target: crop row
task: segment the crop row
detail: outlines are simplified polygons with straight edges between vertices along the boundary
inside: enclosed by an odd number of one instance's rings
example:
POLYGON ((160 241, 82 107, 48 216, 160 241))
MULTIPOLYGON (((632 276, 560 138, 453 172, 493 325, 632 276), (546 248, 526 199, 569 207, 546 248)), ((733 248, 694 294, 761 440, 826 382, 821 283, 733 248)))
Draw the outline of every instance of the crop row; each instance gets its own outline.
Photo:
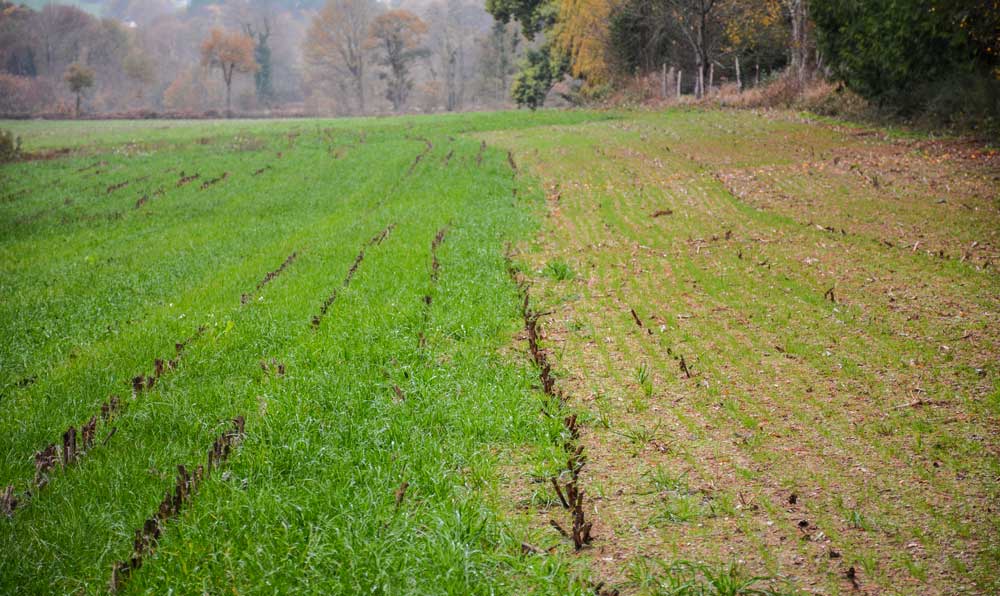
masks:
MULTIPOLYGON (((102 428, 107 434, 101 445, 107 444, 118 428, 109 426, 115 416, 125 407, 118 396, 112 395, 101 405, 99 413, 94 415, 77 430, 76 426, 71 426, 62 434, 61 447, 54 442, 34 454, 35 473, 33 484, 37 491, 49 483, 51 473, 59 467, 66 469, 88 453, 95 447, 98 423, 100 421, 102 428)), ((149 374, 142 373, 133 377, 131 383, 133 399, 137 398, 142 392, 152 390, 159 379, 169 371, 177 368, 185 347, 202 335, 206 329, 203 325, 194 334, 183 341, 175 343, 175 357, 168 360, 158 358, 154 360, 153 372, 149 374)), ((0 511, 12 516, 16 509, 26 503, 33 495, 30 489, 18 495, 12 485, 5 488, 0 497, 0 511)))
MULTIPOLYGON (((36 491, 48 484, 52 472, 58 468, 67 468, 94 448, 99 422, 101 423, 101 432, 107 433, 101 444, 106 444, 118 429, 110 426, 115 415, 119 413, 125 405, 118 396, 113 395, 101 406, 99 416, 95 414, 78 428, 73 424, 62 435, 61 446, 51 443, 34 454, 35 471, 32 488, 36 491)), ((170 359, 154 359, 153 372, 136 374, 130 381, 133 401, 142 393, 153 389, 162 376, 178 367, 185 348, 205 332, 207 327, 200 326, 193 335, 180 342, 175 343, 175 356, 170 359)), ((0 491, 0 513, 10 516, 20 507, 27 503, 33 495, 32 489, 19 493, 12 484, 0 491)), ((370 240, 355 259, 343 282, 345 287, 349 284, 364 257, 366 248, 381 244, 396 225, 392 223, 370 240)), ((256 285, 255 291, 260 291, 295 262, 299 252, 292 252, 278 268, 267 273, 256 285)), ((279 377, 284 375, 284 364, 274 363, 274 370, 279 377)), ((336 292, 324 304, 323 315, 336 296, 336 292)), ((245 292, 241 297, 241 303, 246 304, 252 295, 245 292)), ((267 364, 262 362, 263 371, 270 372, 267 364)), ((316 316, 313 324, 317 324, 316 316)))
MULTIPOLYGON (((390 224, 379 233, 370 239, 360 250, 344 279, 341 288, 346 288, 349 284, 359 267, 365 256, 367 249, 381 244, 395 227, 396 224, 390 224)), ((340 288, 334 290, 324 301, 320 308, 320 312, 312 317, 311 322, 313 328, 319 328, 323 318, 336 299, 340 288)))
MULTIPOLYGON (((580 485, 580 473, 586 462, 583 445, 579 443, 579 430, 576 414, 569 414, 562 419, 566 435, 563 447, 567 457, 565 474, 569 475, 566 481, 561 480, 562 473, 549 479, 561 504, 570 513, 571 523, 568 530, 553 517, 548 523, 564 537, 572 541, 577 552, 592 541, 593 523, 586 520, 584 504, 585 491, 580 485)), ((538 369, 543 392, 548 396, 556 399, 560 406, 565 405, 567 398, 564 393, 557 388, 546 351, 540 345, 541 332, 538 323, 540 318, 546 314, 533 310, 530 305, 530 286, 513 265, 508 252, 507 261, 507 271, 522 295, 522 315, 531 358, 538 369)), ((525 544, 521 548, 526 552, 542 552, 535 547, 525 544)), ((551 416, 549 412, 543 409, 544 415, 551 416)))
MULTIPOLYGON (((100 445, 105 445, 118 429, 110 425, 114 416, 123 409, 123 403, 118 395, 111 395, 107 401, 101 405, 99 415, 94 415, 77 430, 76 426, 70 426, 62 435, 62 446, 52 443, 34 454, 35 473, 33 485, 36 491, 49 483, 51 472, 60 467, 65 469, 92 450, 98 430, 98 422, 107 433, 100 445)), ((142 393, 152 390, 160 379, 168 372, 178 368, 185 348, 200 337, 208 328, 201 325, 194 334, 174 345, 175 355, 170 359, 158 358, 154 360, 152 372, 139 374, 131 378, 130 383, 133 400, 142 393)), ((31 489, 19 494, 12 484, 0 491, 0 514, 12 515, 33 496, 31 489)), ((293 252, 276 270, 268 272, 257 284, 255 291, 259 291, 291 265, 297 257, 298 252, 293 252)), ((276 369, 280 377, 284 372, 284 365, 277 365, 276 369)), ((243 294, 241 300, 244 305, 249 301, 248 294, 243 294)))
POLYGON ((409 169, 407 172, 407 175, 412 175, 414 171, 419 164, 426 155, 430 153, 434 146, 432 142, 425 138, 416 139, 424 142, 426 146, 424 150, 416 156, 409 169))
POLYGON ((142 566, 144 558, 153 554, 158 544, 166 522, 180 514, 184 506, 189 503, 202 483, 211 477, 213 470, 217 470, 226 463, 232 451, 242 440, 245 430, 245 418, 241 415, 233 419, 233 425, 231 429, 224 432, 216 439, 208 452, 206 464, 199 464, 191 473, 185 465, 178 465, 178 473, 173 489, 166 492, 157 509, 156 513, 146 519, 142 527, 136 530, 131 554, 125 559, 114 563, 108 590, 113 593, 117 593, 133 572, 142 566))
POLYGON ((423 299, 422 318, 422 328, 418 335, 418 347, 422 347, 426 345, 426 338, 425 333, 429 320, 433 288, 437 283, 439 277, 440 263, 437 252, 439 247, 444 241, 447 231, 447 227, 439 229, 431 243, 431 261, 430 282, 431 286, 428 290, 423 299))
MULTIPOLYGON (((284 272, 297 258, 298 254, 297 251, 290 254, 277 269, 268 272, 256 285, 255 292, 262 290, 268 284, 284 272)), ((241 304, 247 304, 253 299, 253 293, 243 293, 241 296, 241 304)))

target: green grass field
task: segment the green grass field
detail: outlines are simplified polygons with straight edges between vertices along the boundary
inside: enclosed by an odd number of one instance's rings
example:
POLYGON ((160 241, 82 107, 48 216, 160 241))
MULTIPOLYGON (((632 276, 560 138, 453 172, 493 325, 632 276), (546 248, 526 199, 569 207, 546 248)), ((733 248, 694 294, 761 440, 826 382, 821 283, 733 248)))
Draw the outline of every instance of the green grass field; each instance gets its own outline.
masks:
POLYGON ((1000 588, 1000 280, 1000 169, 995 152, 960 143, 903 138, 785 113, 718 112, 612 113, 545 111, 379 119, 179 122, 8 122, 33 159, 0 166, 0 438, 0 491, 12 512, 0 515, 0 593, 101 593, 113 584, 128 593, 613 594, 833 593, 990 593, 1000 588), (579 550, 550 525, 573 526, 550 482, 583 487, 582 510, 594 537, 579 550), (539 317, 540 342, 562 400, 549 397, 527 350, 522 291, 539 317), (159 511, 182 466, 192 475, 220 436, 231 446, 223 462, 159 511), (77 430, 75 458, 62 447, 68 428, 77 430), (567 474, 567 448, 587 465, 567 474), (230 433, 238 415, 246 420, 243 434, 230 433))

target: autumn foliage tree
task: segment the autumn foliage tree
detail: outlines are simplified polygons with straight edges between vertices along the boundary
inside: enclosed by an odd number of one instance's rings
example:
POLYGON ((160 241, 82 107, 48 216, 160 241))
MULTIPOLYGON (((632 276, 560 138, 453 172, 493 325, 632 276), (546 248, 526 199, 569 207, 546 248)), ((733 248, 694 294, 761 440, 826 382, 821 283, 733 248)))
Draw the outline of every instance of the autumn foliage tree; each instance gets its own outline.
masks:
POLYGON ((613 7, 612 0, 560 0, 558 17, 555 29, 555 48, 569 58, 571 71, 574 76, 586 79, 589 86, 600 85, 608 82, 610 75, 608 62, 609 32, 609 22, 613 7))
POLYGON ((801 0, 730 0, 730 6, 727 12, 722 50, 732 60, 726 62, 744 65, 746 76, 742 77, 739 69, 734 73, 742 90, 745 80, 758 82, 761 65, 770 70, 792 64, 794 75, 801 81, 807 72, 809 42, 805 34, 808 29, 800 25, 790 26, 789 4, 801 0), (793 48, 793 29, 800 35, 801 51, 793 48))
POLYGON ((203 43, 201 49, 201 57, 203 66, 220 69, 226 88, 226 110, 227 116, 231 115, 231 87, 234 73, 251 73, 256 71, 257 65, 254 59, 254 43, 251 38, 241 33, 229 33, 217 28, 212 30, 203 43))
POLYGON ((76 96, 75 112, 77 117, 80 115, 81 96, 84 91, 94 85, 95 75, 94 70, 85 65, 78 63, 73 63, 67 69, 64 75, 64 79, 70 89, 76 96))
POLYGON ((393 10, 382 14, 373 21, 370 30, 367 46, 380 53, 379 62, 386 69, 380 75, 386 82, 386 97, 392 104, 396 112, 401 111, 413 86, 410 71, 413 61, 428 54, 427 50, 421 46, 422 37, 428 30, 427 26, 417 15, 405 10, 393 10))

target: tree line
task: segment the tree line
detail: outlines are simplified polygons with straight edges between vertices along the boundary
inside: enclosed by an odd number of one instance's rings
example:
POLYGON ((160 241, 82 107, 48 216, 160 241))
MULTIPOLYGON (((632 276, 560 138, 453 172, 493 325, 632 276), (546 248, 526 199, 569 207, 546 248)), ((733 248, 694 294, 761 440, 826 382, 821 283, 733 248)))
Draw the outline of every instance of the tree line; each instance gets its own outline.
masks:
POLYGON ((936 110, 946 115, 964 112, 996 123, 1000 113, 1000 2, 989 0, 486 0, 487 9, 500 23, 519 22, 528 38, 543 37, 544 43, 526 54, 512 91, 519 104, 536 107, 544 102, 553 84, 569 75, 582 82, 582 91, 598 98, 621 88, 628 78, 660 73, 663 95, 669 91, 702 97, 723 83, 741 89, 777 74, 802 84, 815 75, 833 79, 879 106, 904 115, 936 110))
POLYGON ((654 82, 662 98, 686 94, 700 99, 726 88, 737 91, 779 78, 803 86, 816 77, 832 79, 881 107, 906 115, 930 111, 997 120, 1000 106, 1000 5, 994 0, 480 0, 192 0, 179 10, 173 0, 98 0, 102 17, 51 2, 37 9, 0 0, 0 112, 75 111, 82 106, 93 111, 238 109, 243 112, 273 108, 342 115, 503 107, 510 101, 534 109, 556 98, 594 102, 610 98, 638 80, 654 82))
POLYGON ((476 0, 417 0, 387 3, 376 0, 193 0, 179 9, 171 0, 100 0, 101 16, 51 1, 37 8, 0 1, 0 113, 11 115, 46 112, 71 113, 79 108, 94 113, 122 113, 144 111, 202 112, 217 111, 351 114, 496 108, 509 105, 511 80, 525 47, 519 24, 497 24, 476 0))

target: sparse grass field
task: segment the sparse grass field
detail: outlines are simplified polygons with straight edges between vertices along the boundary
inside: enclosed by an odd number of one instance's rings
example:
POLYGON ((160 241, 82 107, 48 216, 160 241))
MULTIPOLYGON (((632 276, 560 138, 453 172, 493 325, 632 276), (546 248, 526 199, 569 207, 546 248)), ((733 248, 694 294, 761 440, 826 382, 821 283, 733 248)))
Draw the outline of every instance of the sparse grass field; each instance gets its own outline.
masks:
POLYGON ((6 123, 40 159, 0 166, 0 498, 0 583, 2 593, 104 592, 116 581, 123 592, 232 593, 592 594, 889 593, 911 594, 996 593, 1000 571, 1000 159, 980 146, 906 138, 778 113, 676 111, 653 114, 553 112, 320 121, 6 123), (578 515, 593 528, 579 551, 549 523, 574 527, 550 479, 563 491, 582 489, 578 515), (207 474, 208 453, 218 439, 222 455, 207 474))

